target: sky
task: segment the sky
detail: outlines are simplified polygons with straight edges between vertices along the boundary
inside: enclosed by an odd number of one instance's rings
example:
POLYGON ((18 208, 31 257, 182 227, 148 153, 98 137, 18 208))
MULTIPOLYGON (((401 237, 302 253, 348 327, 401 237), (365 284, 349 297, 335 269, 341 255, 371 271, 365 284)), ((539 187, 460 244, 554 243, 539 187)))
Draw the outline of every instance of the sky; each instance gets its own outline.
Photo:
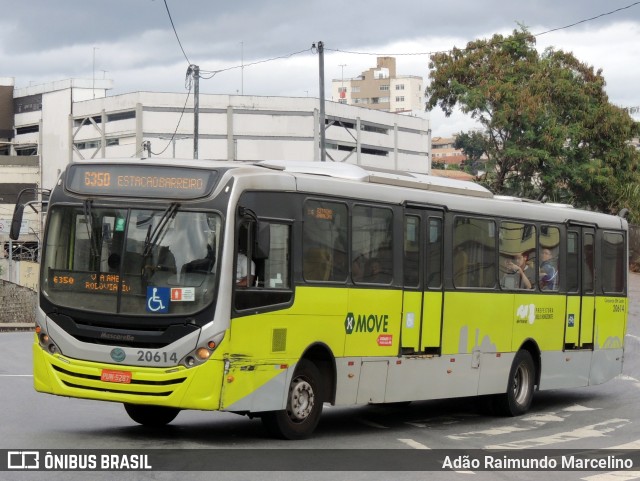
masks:
MULTIPOLYGON (((353 78, 375 65, 377 55, 396 55, 398 75, 420 75, 429 83, 429 53, 463 47, 470 41, 499 34, 508 35, 522 25, 535 35, 539 51, 547 47, 574 53, 577 59, 603 71, 610 102, 623 107, 640 107, 640 3, 629 0, 449 0, 444 2, 429 0, 364 0, 311 2, 307 0, 57 0, 0 0, 0 77, 14 77, 16 88, 69 78, 112 79, 115 85, 109 96, 135 91, 186 92, 185 79, 188 64, 198 65, 202 73, 200 93, 308 97, 319 97, 318 55, 311 45, 324 42, 325 92, 330 99, 332 79, 353 78)), ((437 108, 430 113, 433 136, 447 136, 479 126, 460 112, 448 118, 437 108)))

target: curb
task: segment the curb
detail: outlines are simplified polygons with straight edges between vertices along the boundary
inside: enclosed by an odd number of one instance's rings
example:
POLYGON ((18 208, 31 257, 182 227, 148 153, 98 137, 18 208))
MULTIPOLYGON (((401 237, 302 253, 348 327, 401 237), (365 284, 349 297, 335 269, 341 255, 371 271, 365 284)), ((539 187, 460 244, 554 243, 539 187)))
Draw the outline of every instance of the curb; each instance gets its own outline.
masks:
POLYGON ((21 323, 15 322, 17 323, 0 323, 0 332, 13 332, 28 331, 32 331, 35 327, 35 323, 21 323))

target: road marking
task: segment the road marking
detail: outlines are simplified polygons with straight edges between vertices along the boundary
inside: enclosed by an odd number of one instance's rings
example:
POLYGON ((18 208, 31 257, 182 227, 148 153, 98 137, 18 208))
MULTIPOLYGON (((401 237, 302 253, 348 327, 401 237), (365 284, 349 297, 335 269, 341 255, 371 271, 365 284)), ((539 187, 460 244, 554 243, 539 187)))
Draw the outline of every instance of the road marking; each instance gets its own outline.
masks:
POLYGON ((448 435, 447 437, 451 439, 458 440, 462 440, 475 437, 488 436, 494 436, 516 432, 527 431, 535 428, 532 427, 524 427, 507 426, 503 427, 498 427, 485 430, 468 432, 456 435, 448 435))
POLYGON ((638 341, 640 341, 640 336, 636 336, 631 334, 626 334, 626 337, 628 337, 638 341))
POLYGON ((537 424, 543 425, 549 422, 560 422, 565 421, 565 418, 555 415, 555 413, 550 413, 546 414, 536 414, 521 418, 522 421, 528 421, 533 422, 537 424))
POLYGON ((621 450, 630 449, 628 450, 635 449, 640 449, 640 440, 636 440, 631 442, 615 446, 603 448, 604 449, 610 449, 621 450))
POLYGON ((488 449, 521 449, 541 447, 553 444, 561 443, 589 438, 602 437, 630 423, 629 419, 613 419, 596 424, 587 426, 568 432, 547 436, 522 440, 509 443, 494 445, 489 445, 484 448, 488 449))
POLYGON ((0 374, 0 377, 33 377, 33 375, 31 374, 0 374))
POLYGON ((563 411, 574 412, 578 412, 591 411, 601 409, 599 408, 591 408, 577 404, 575 404, 571 406, 563 409, 563 411))
POLYGON ((624 381, 629 381, 634 384, 637 386, 635 387, 640 387, 640 380, 637 379, 628 375, 622 374, 618 375, 620 376, 616 376, 620 379, 624 381))
POLYGON ((426 450, 430 449, 429 447, 412 439, 399 439, 397 440, 415 449, 419 449, 426 450))

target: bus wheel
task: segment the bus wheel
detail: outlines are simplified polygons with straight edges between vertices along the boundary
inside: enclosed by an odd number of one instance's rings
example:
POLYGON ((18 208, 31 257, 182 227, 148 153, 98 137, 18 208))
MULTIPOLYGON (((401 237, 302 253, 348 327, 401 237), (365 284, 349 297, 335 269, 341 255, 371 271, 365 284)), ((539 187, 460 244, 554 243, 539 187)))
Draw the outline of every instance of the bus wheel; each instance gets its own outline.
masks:
POLYGON ((127 413, 133 421, 148 427, 162 427, 174 420, 180 411, 180 409, 160 406, 144 405, 131 404, 125 403, 124 406, 127 413))
POLYGON ((303 359, 299 361, 289 388, 287 399, 287 410, 265 412, 261 417, 263 424, 271 436, 280 438, 294 440, 307 438, 312 434, 319 421, 323 406, 323 398, 320 386, 320 373, 317 367, 311 362, 303 359))
POLYGON ((521 350, 516 353, 510 372, 506 394, 499 395, 495 398, 494 406, 498 414, 509 416, 517 416, 526 413, 529 409, 533 398, 535 382, 535 367, 533 359, 528 350, 521 350))

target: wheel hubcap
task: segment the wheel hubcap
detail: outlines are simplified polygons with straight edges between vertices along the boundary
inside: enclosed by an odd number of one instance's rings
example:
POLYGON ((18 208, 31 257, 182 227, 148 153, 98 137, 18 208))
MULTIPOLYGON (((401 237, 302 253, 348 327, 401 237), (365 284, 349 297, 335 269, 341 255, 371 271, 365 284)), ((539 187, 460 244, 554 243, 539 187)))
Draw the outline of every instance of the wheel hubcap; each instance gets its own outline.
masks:
POLYGON ((298 421, 303 421, 309 416, 314 406, 315 398, 312 387, 308 382, 302 379, 294 381, 290 394, 289 411, 292 419, 298 421))

